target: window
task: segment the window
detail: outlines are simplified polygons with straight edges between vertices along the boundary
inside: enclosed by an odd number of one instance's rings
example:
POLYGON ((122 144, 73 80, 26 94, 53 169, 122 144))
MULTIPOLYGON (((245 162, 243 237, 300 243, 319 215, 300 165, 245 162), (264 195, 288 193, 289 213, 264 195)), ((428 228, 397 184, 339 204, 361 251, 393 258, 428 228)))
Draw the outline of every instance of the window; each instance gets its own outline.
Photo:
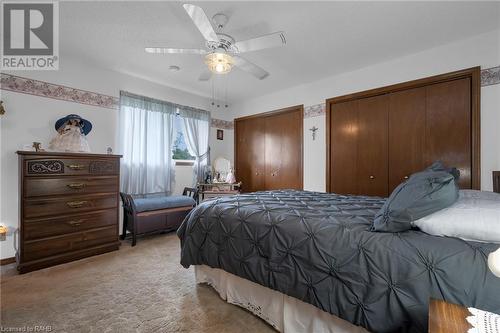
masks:
POLYGON ((174 131, 175 139, 173 144, 172 155, 173 160, 195 160, 195 157, 190 154, 187 147, 185 140, 185 127, 183 119, 180 115, 177 115, 174 122, 174 131))
POLYGON ((167 193, 172 192, 172 183, 174 170, 172 168, 172 149, 174 138, 174 123, 176 119, 176 106, 171 103, 121 91, 120 96, 119 128, 120 134, 120 150, 123 155, 121 166, 121 191, 132 194, 167 193))

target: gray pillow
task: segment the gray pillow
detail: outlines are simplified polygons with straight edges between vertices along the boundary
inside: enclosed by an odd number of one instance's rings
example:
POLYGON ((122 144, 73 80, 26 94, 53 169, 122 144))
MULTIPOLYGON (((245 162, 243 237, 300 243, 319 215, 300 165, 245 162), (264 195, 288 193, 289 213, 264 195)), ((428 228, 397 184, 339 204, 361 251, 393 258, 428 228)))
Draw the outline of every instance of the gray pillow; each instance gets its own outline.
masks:
POLYGON ((399 185, 392 193, 375 217, 371 230, 385 232, 399 232, 411 229, 411 222, 450 206, 458 199, 458 187, 453 174, 448 171, 442 170, 434 170, 428 167, 426 170, 414 174, 405 182, 399 185))
POLYGON ((452 167, 451 168, 445 167, 443 163, 440 161, 435 161, 433 164, 426 169, 424 170, 435 171, 444 171, 448 172, 452 174, 456 180, 458 180, 460 175, 460 171, 456 168, 452 167))

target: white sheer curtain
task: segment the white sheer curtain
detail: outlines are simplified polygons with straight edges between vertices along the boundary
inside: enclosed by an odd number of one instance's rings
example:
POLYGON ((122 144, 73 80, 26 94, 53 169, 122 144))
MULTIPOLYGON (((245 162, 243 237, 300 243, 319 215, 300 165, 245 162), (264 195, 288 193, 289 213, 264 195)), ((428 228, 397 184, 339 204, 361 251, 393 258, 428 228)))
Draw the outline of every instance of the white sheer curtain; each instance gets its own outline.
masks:
POLYGON ((170 193, 174 170, 172 156, 172 148, 174 137, 174 121, 176 114, 177 105, 166 102, 132 94, 121 91, 120 96, 119 131, 120 135, 120 150, 123 155, 121 173, 121 191, 131 194, 144 194, 161 192, 170 193))
POLYGON ((203 182, 204 172, 206 166, 210 160, 209 136, 210 132, 210 123, 211 119, 208 111, 190 108, 184 108, 180 107, 179 110, 180 116, 182 116, 184 120, 186 137, 186 145, 190 154, 196 157, 194 165, 194 169, 193 186, 198 182, 203 182))

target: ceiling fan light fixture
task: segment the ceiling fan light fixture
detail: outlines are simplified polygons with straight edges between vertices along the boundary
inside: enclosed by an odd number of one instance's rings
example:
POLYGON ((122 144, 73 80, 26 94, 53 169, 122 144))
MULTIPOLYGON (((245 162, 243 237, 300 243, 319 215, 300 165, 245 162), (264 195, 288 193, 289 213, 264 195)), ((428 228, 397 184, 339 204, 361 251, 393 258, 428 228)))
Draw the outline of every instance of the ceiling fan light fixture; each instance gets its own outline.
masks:
POLYGON ((224 52, 215 51, 215 52, 209 54, 205 56, 205 62, 208 67, 210 71, 216 74, 225 74, 230 72, 234 64, 234 60, 232 56, 224 52))

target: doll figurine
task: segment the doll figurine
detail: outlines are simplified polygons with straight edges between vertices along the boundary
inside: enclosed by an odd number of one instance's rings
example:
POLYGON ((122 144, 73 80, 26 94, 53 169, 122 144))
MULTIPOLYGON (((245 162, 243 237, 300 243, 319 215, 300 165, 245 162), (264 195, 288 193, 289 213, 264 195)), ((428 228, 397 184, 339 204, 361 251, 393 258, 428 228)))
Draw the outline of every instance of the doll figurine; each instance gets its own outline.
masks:
POLYGON ((226 182, 230 184, 232 184, 236 183, 236 181, 233 169, 231 167, 226 177, 226 182))
POLYGON ((49 143, 49 149, 53 151, 66 152, 90 152, 90 148, 86 136, 92 130, 92 124, 88 121, 75 114, 71 114, 58 120, 55 125, 55 128, 58 133, 49 143))

